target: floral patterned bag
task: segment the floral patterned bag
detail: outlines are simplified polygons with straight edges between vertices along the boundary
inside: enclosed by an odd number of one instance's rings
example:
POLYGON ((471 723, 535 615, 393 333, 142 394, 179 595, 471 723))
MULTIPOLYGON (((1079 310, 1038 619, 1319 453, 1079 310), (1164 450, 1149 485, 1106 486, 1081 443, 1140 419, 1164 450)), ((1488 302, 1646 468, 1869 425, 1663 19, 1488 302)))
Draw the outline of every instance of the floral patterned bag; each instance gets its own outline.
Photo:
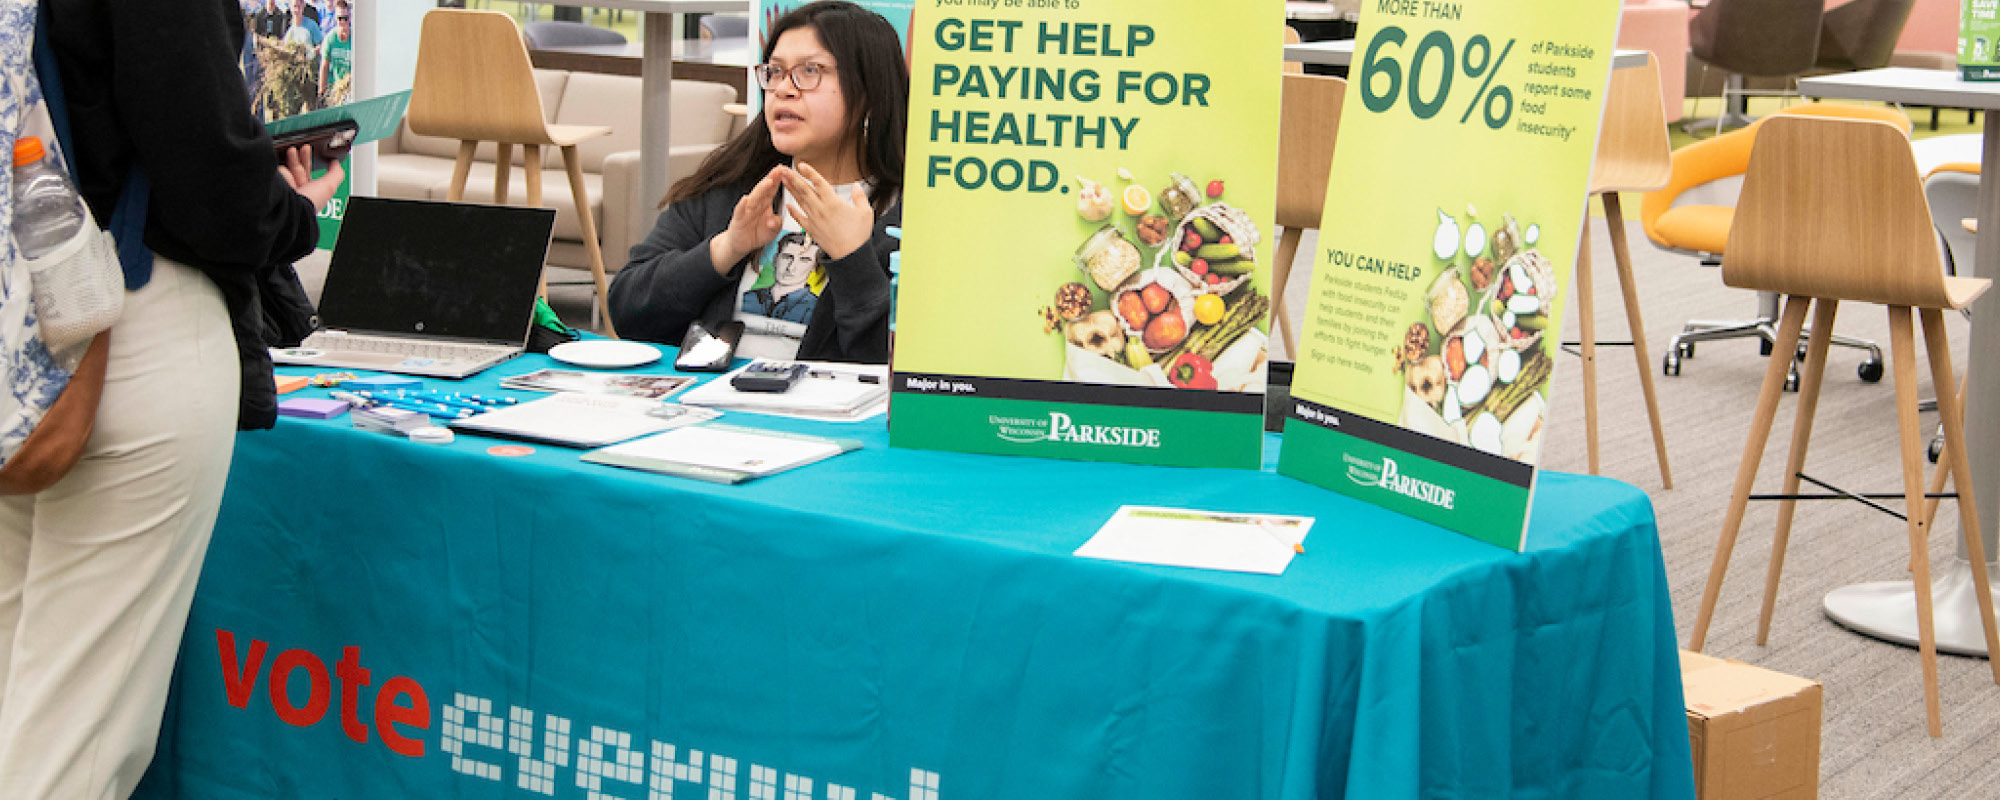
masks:
MULTIPOLYGON (((95 334, 76 369, 68 370, 49 349, 37 311, 29 262, 20 255, 11 237, 0 237, 0 368, 6 374, 6 391, 0 393, 0 495, 35 493, 61 480, 80 458, 92 430, 108 362, 109 330, 95 334)), ((0 6, 0 148, 10 152, 30 109, 44 98, 36 78, 33 50, 47 45, 37 41, 38 8, 24 3, 0 6)), ((0 171, 0 231, 12 228, 12 170, 0 171)), ((49 62, 51 115, 59 119, 65 109, 49 62)), ((66 120, 60 121, 58 130, 66 132, 66 120)))

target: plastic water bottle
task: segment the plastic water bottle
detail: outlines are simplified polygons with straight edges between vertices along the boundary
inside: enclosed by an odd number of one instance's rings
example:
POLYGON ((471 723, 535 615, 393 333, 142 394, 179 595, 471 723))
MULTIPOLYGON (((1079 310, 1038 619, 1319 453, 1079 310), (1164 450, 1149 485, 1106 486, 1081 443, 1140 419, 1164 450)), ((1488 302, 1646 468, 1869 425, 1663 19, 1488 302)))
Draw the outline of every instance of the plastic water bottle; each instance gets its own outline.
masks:
POLYGON ((13 233, 22 256, 33 259, 48 254, 74 237, 85 220, 77 193, 66 176, 46 158, 43 144, 38 137, 20 137, 14 146, 14 204, 13 233))

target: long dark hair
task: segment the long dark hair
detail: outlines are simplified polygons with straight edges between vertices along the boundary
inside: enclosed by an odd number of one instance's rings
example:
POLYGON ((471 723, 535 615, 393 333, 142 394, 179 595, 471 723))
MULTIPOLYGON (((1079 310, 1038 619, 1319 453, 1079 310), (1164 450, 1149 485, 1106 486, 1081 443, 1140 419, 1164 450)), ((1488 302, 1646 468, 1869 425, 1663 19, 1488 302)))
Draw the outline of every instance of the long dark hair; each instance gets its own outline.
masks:
MULTIPOLYGON (((800 28, 812 28, 824 47, 831 53, 849 116, 842 140, 856 147, 863 175, 873 181, 872 204, 878 216, 886 212, 900 192, 903 180, 909 75, 899 38, 890 24, 878 14, 844 0, 825 0, 798 7, 775 20, 766 35, 761 63, 768 63, 776 44, 785 32, 800 28)), ((712 152, 693 173, 674 184, 661 206, 693 197, 718 187, 753 182, 790 158, 776 149, 763 113, 756 114, 742 132, 712 152)))

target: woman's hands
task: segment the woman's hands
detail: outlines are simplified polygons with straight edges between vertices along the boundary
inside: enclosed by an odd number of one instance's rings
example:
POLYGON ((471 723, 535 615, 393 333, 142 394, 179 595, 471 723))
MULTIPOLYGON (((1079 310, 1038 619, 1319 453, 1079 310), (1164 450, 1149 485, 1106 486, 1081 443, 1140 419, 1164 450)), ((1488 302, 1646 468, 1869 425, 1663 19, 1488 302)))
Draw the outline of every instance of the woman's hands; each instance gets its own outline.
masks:
POLYGON ((833 259, 845 258, 868 241, 873 233, 875 217, 872 207, 864 192, 855 190, 845 199, 840 197, 831 183, 809 164, 800 162, 795 170, 781 167, 783 183, 791 196, 787 204, 793 217, 827 256, 833 259))
POLYGON ((345 169, 340 161, 331 162, 323 175, 313 179, 310 174, 310 147, 302 145, 286 150, 285 161, 278 166, 279 174, 292 189, 311 202, 316 212, 323 211, 336 193, 345 176, 345 169))
POLYGON ((854 191, 848 199, 841 198, 833 185, 811 165, 800 162, 796 169, 783 165, 772 168, 735 206, 728 229, 709 240, 711 262, 718 274, 725 276, 747 256, 764 248, 779 235, 783 217, 774 210, 780 186, 790 195, 786 204, 793 218, 829 259, 845 258, 867 242, 873 234, 875 214, 864 192, 854 191))
POLYGON ((736 204, 728 228, 711 239, 709 247, 712 265, 719 275, 728 276, 733 267, 748 255, 761 249, 774 240, 780 231, 782 218, 775 210, 777 193, 783 176, 790 169, 780 164, 762 179, 736 204))

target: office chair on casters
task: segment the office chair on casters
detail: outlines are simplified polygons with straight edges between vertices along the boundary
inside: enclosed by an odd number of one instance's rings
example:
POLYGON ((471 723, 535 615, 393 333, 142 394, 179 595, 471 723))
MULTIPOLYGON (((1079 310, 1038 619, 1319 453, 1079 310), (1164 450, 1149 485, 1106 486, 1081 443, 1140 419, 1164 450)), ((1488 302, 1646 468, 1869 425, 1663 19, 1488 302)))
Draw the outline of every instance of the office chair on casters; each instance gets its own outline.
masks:
MULTIPOLYGON (((1963 309, 1990 287, 1990 280, 1944 276, 1936 239, 1908 145, 1906 128, 1872 120, 1783 117, 1762 123, 1729 238, 1723 276, 1726 284, 1787 296, 1777 345, 1781 352, 1797 346, 1809 305, 1816 307, 1782 494, 1759 622, 1758 644, 1766 642, 1836 314, 1841 301, 1886 305, 1890 323, 1910 565, 1914 580, 1929 732, 1941 736, 1934 623, 1932 617, 1927 514, 1918 418, 1913 315, 1920 318, 1946 436, 1947 468, 1956 476, 1969 475, 1960 402, 1948 388, 1956 385, 1941 311, 1963 309)), ((1776 361, 1768 365, 1689 647, 1701 650, 1774 419, 1785 367, 1776 361)), ((1974 564, 1985 564, 1973 485, 1955 478, 1964 544, 1974 564)), ((1987 570, 1972 569, 1987 651, 2000 653, 1987 570)), ((1989 663, 1996 684, 2000 684, 2000 658, 1989 663)))
MULTIPOLYGON (((1734 194, 1749 163, 1753 144, 1764 119, 1745 128, 1682 147, 1671 155, 1671 178, 1666 188, 1646 194, 1641 201, 1641 222, 1649 239, 1664 249, 1696 256, 1704 266, 1718 266, 1723 262, 1734 213, 1734 194)), ((1695 358, 1696 343, 1755 337, 1763 354, 1770 355, 1778 338, 1779 295, 1769 292, 1758 292, 1758 317, 1744 320, 1693 320, 1670 342, 1661 364, 1666 376, 1679 376, 1684 360, 1695 358)), ((1783 109, 1765 120, 1785 116, 1834 117, 1877 120, 1892 124, 1907 133, 1911 126, 1907 117, 1895 109, 1812 103, 1783 109)), ((1837 335, 1830 340, 1833 345, 1863 350, 1869 354, 1856 371, 1863 382, 1878 382, 1883 376, 1883 359, 1880 346, 1867 340, 1837 335)), ((1796 391, 1800 379, 1795 362, 1788 373, 1785 390, 1796 391)))
POLYGON ((1826 10, 1823 16, 1815 65, 1818 69, 1842 72, 1881 68, 1889 65, 1899 38, 1917 0, 1852 0, 1848 3, 1826 10))
MULTIPOLYGON (((522 32, 513 19, 502 12, 441 9, 427 11, 422 24, 413 90, 406 118, 413 133, 461 140, 447 197, 450 202, 462 202, 475 155, 482 141, 496 144, 494 201, 506 203, 515 145, 522 146, 528 206, 542 206, 542 147, 559 147, 563 158, 599 304, 608 296, 608 282, 577 143, 612 133, 609 127, 551 124, 546 119, 522 32)), ((608 315, 603 319, 607 335, 617 337, 608 315)), ((538 291, 547 296, 545 278, 538 291)))
POLYGON ((1718 134, 1730 127, 1751 122, 1738 100, 1750 94, 1744 87, 1745 76, 1794 78, 1814 66, 1820 41, 1825 0, 1711 0, 1689 19, 1689 51, 1700 62, 1726 71, 1722 115, 1712 120, 1691 122, 1683 127, 1689 132, 1713 126, 1718 134))

